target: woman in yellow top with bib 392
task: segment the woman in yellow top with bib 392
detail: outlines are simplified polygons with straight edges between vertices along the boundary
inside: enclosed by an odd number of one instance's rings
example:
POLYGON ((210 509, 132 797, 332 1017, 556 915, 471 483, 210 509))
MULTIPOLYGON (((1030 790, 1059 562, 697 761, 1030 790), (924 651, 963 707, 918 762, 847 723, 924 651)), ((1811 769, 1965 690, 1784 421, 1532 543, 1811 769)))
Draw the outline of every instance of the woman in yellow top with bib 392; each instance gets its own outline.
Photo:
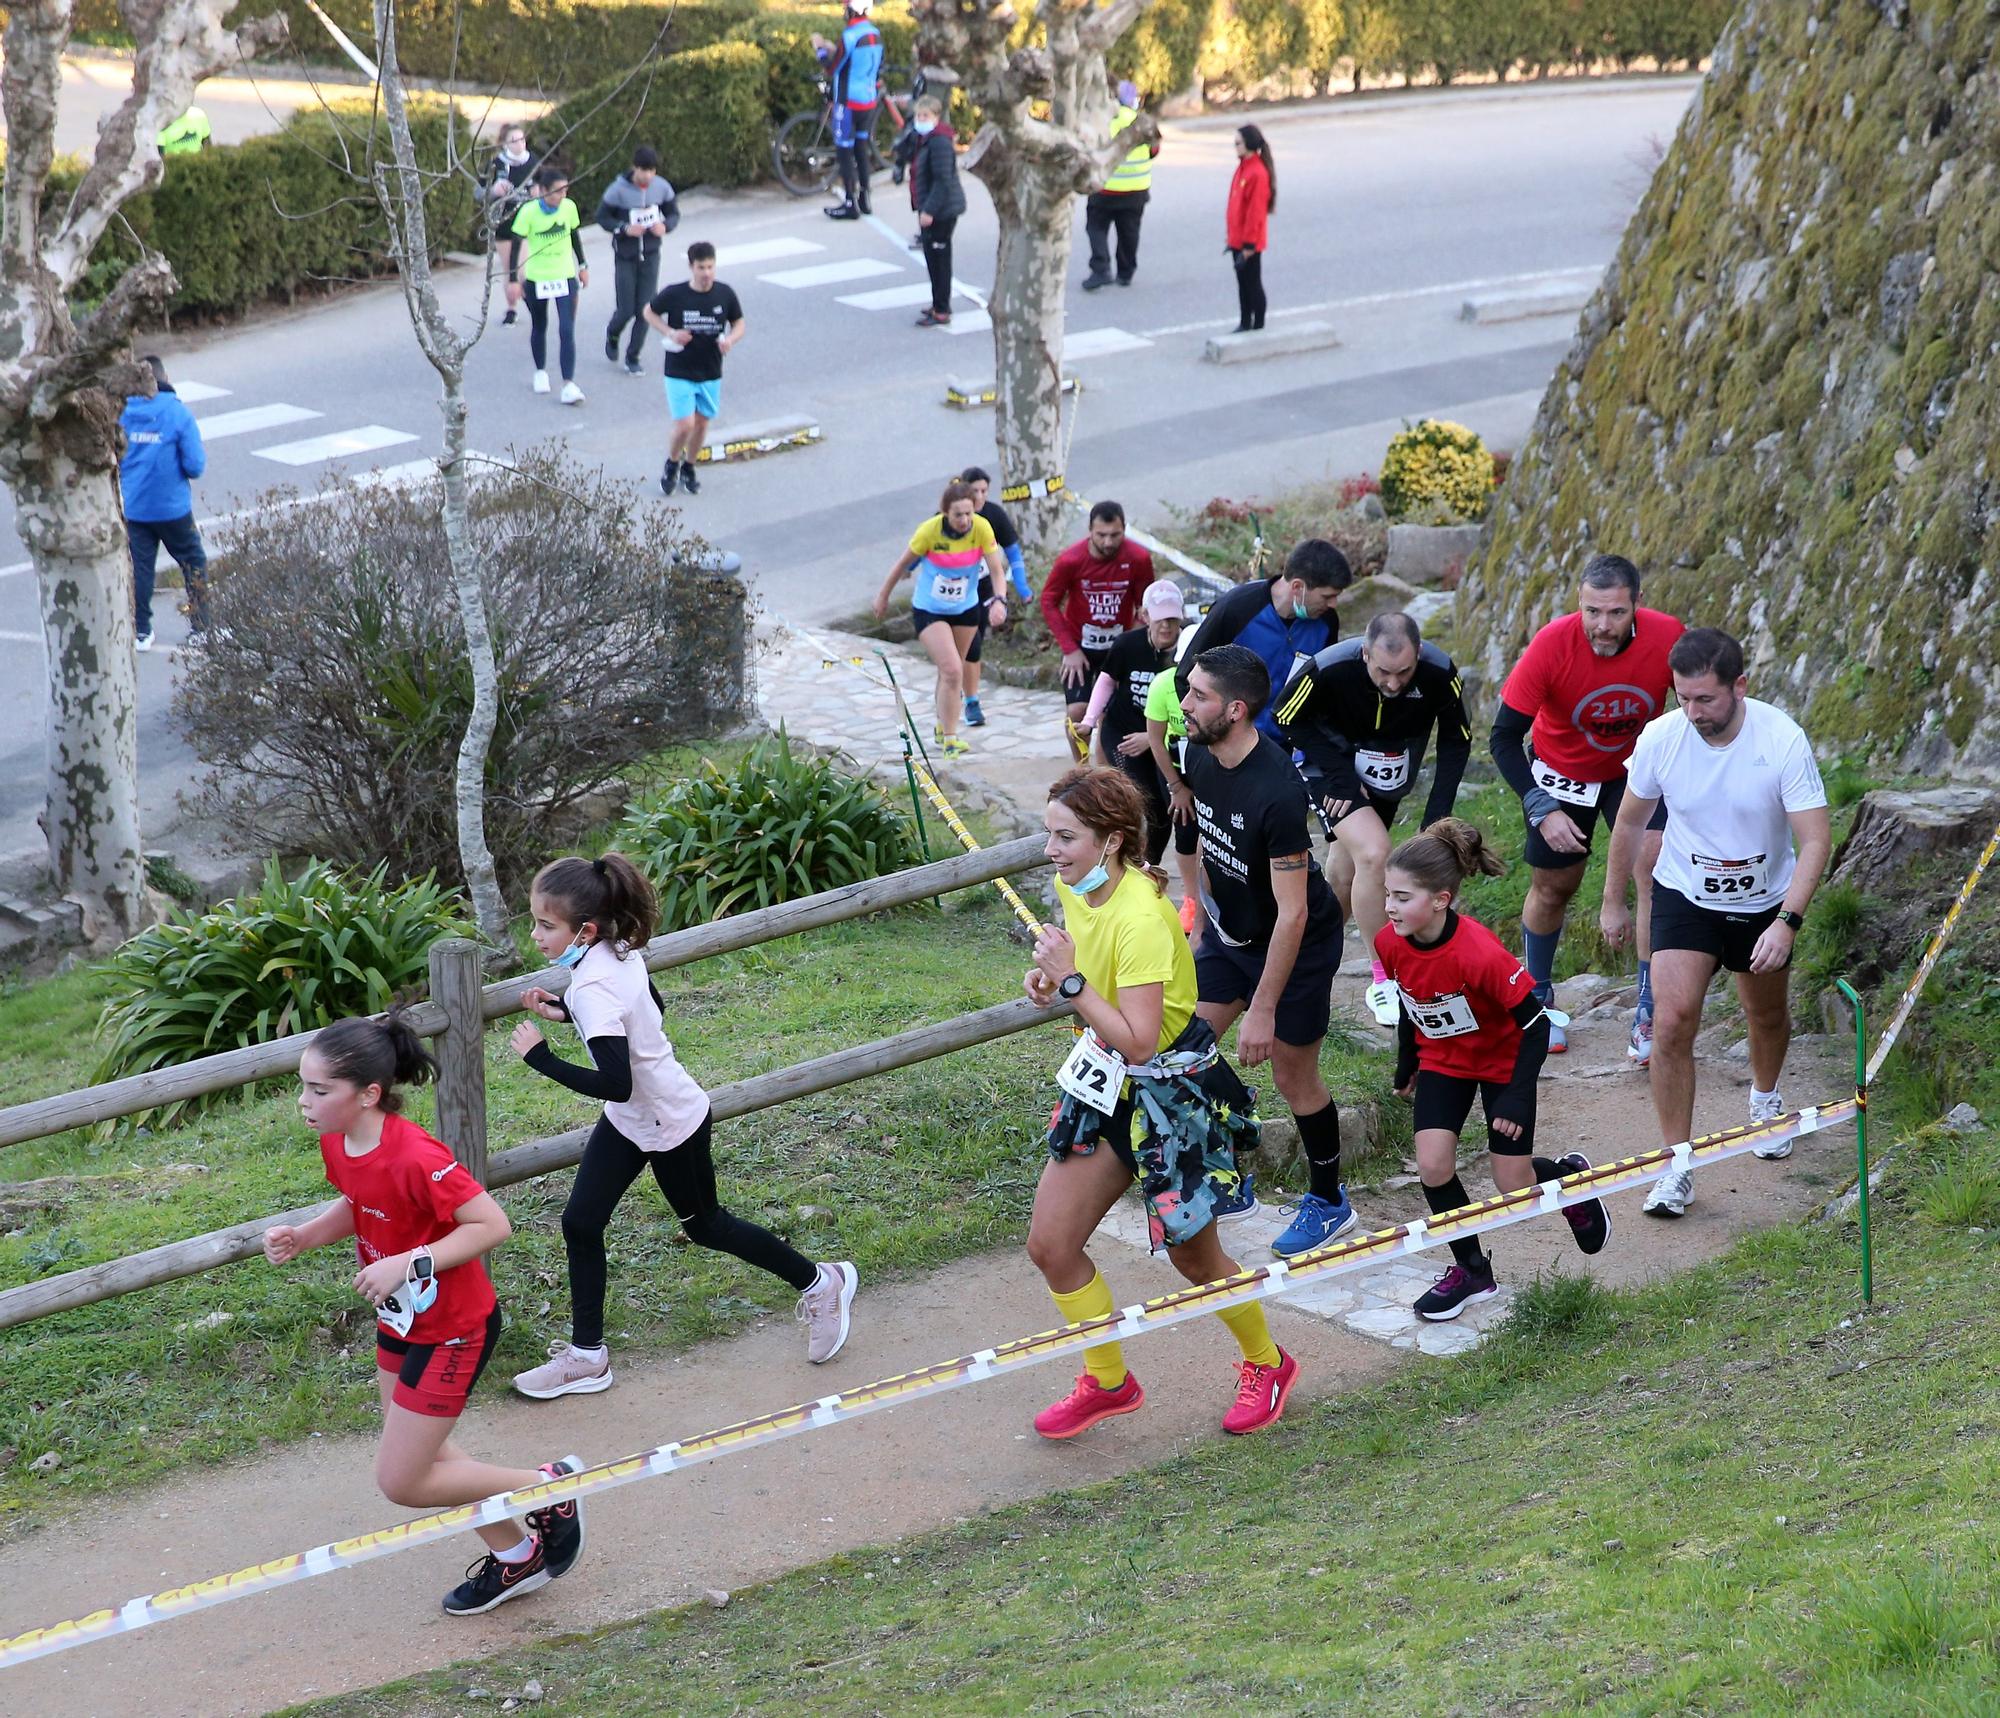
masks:
MULTIPOLYGON (((1239 1271, 1217 1238, 1214 1203, 1238 1186, 1235 1152, 1256 1139, 1251 1094, 1221 1054, 1214 1032, 1195 1015, 1196 985, 1192 956, 1160 871, 1144 865, 1144 803, 1127 775, 1109 768, 1077 768, 1051 787, 1045 822, 1066 929, 1045 929, 1024 984, 1031 1001, 1046 1007, 1067 999, 1085 1027, 1065 1056, 1026 1247, 1068 1322, 1112 1315, 1113 1293, 1084 1249, 1100 1221, 1136 1178, 1146 1205, 1151 1237, 1190 1283, 1213 1281, 1239 1271)), ((1299 1370, 1272 1341, 1262 1306, 1254 1303, 1218 1314, 1242 1348, 1239 1389, 1222 1429, 1241 1435, 1278 1420, 1299 1370)), ((1051 1440, 1074 1437, 1102 1419, 1136 1410, 1145 1399, 1116 1342, 1087 1348, 1075 1391, 1035 1416, 1035 1430, 1051 1440)))

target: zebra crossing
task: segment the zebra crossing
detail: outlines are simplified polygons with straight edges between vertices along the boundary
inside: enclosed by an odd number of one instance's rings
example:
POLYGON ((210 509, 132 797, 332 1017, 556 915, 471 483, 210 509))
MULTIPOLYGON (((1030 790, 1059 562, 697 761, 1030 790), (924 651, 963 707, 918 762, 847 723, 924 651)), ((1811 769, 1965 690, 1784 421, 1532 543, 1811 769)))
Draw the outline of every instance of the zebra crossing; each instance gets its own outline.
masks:
MULTIPOLYGON (((365 425, 251 448, 251 456, 296 469, 336 459, 364 455, 418 440, 416 434, 378 424, 365 425)), ((323 412, 281 401, 197 415, 196 422, 205 447, 224 440, 256 435, 325 418, 323 412)), ((195 380, 176 382, 175 389, 183 403, 192 407, 230 398, 232 390, 195 380)))

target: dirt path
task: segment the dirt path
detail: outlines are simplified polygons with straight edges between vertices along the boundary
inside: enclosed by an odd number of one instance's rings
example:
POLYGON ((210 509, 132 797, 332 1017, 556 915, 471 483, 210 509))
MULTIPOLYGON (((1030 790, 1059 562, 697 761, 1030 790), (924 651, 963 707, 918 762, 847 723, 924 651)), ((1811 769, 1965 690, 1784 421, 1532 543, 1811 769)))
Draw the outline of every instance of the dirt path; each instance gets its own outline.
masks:
MULTIPOLYGON (((1228 1338, 1205 1321, 1134 1346, 1148 1407, 1065 1447, 1034 1439, 1027 1418, 1066 1381, 1063 1367, 1049 1366, 613 1494, 590 1507, 588 1552, 573 1578, 487 1618, 452 1621, 437 1608, 474 1546, 430 1547, 25 1666, 0 1677, 5 1710, 42 1714, 218 1715, 248 1713, 477 1656, 489 1648, 589 1628, 770 1578, 848 1548, 896 1540, 1024 1498, 1169 1460, 1196 1439, 1212 1437, 1232 1384, 1228 1338)), ((602 1459, 1050 1325, 1051 1309, 1024 1257, 1010 1248, 922 1277, 862 1289, 853 1340, 831 1368, 808 1369, 797 1331, 776 1321, 676 1360, 621 1369, 619 1386, 602 1396, 529 1404, 484 1385, 462 1440, 475 1451, 523 1461, 571 1450, 602 1459)), ((388 1522, 398 1514, 374 1493, 366 1441, 319 1440, 104 1503, 10 1546, 4 1635, 388 1522)), ((1852 1159, 1850 1132, 1806 1139, 1784 1164, 1742 1159, 1699 1173, 1697 1203, 1678 1224, 1642 1219, 1635 1194, 1613 1201, 1615 1238, 1598 1260, 1581 1260, 1559 1220, 1509 1229, 1493 1247, 1503 1280, 1519 1285, 1545 1269, 1585 1269, 1612 1285, 1639 1282, 1717 1255, 1741 1232, 1794 1217, 1828 1197, 1852 1159)), ((1653 1141, 1644 1081, 1623 1063, 1623 1016, 1611 1005, 1580 1017, 1570 1052, 1545 1075, 1543 1135, 1609 1157, 1653 1141)), ((1305 1367, 1299 1403, 1367 1385, 1400 1364, 1437 1364, 1408 1351, 1409 1329, 1388 1316, 1403 1284, 1377 1279, 1373 1305, 1321 1289, 1310 1307, 1278 1306, 1275 1328, 1305 1367)), ((1120 1238, 1128 1223, 1115 1213, 1096 1251, 1122 1302, 1161 1292, 1178 1278, 1120 1238)), ((1705 1061, 1698 1130, 1741 1120, 1747 1072, 1720 1052, 1705 1061)), ((1845 1076, 1836 1046, 1809 1040, 1791 1061, 1786 1092, 1796 1102, 1840 1096, 1845 1076)), ((1260 1262, 1275 1221, 1252 1219, 1231 1234, 1239 1258, 1260 1262)), ((1411 1215, 1412 1189, 1359 1201, 1371 1221, 1411 1215)))

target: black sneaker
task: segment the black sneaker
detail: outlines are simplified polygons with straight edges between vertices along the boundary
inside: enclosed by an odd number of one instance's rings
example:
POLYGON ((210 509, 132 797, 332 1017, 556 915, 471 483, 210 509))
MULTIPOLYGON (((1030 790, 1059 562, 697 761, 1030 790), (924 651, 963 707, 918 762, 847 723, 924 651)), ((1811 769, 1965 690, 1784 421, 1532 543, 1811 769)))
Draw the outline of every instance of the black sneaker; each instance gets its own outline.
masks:
POLYGON ((543 1546, 538 1537, 532 1555, 524 1562, 509 1564, 490 1553, 468 1568, 467 1579, 445 1596, 441 1604, 446 1613, 457 1616, 471 1616, 488 1612, 509 1601, 548 1584, 551 1576, 546 1566, 543 1546))
MULTIPOLYGON (((1594 1200, 1563 1208, 1563 1214, 1571 1227, 1576 1244, 1585 1255, 1593 1255, 1602 1250, 1611 1235, 1611 1222, 1603 1200, 1594 1200)), ((1573 1151, 1556 1160, 1566 1174, 1586 1172, 1592 1168, 1590 1161, 1582 1152, 1573 1151)))
MULTIPOLYGON (((561 1578, 573 1567, 583 1547, 585 1534, 583 1514, 579 1499, 572 1498, 529 1513, 526 1519, 529 1528, 539 1536, 548 1576, 553 1579, 561 1578)), ((540 1471, 554 1479, 581 1472, 584 1465, 578 1456, 570 1455, 542 1466, 540 1471)))
POLYGON ((1414 1310, 1427 1321, 1440 1322, 1455 1319, 1468 1301, 1498 1293, 1490 1259, 1483 1258, 1476 1266, 1464 1266, 1455 1262, 1437 1283, 1414 1303, 1414 1310))
POLYGON ((626 359, 623 368, 626 375, 635 377, 643 375, 642 367, 636 358, 626 359))
POLYGON ((823 214, 833 220, 860 220, 860 211, 853 201, 844 201, 839 204, 823 208, 823 214))
POLYGON ((515 308, 509 307, 500 319, 503 326, 511 326, 516 324, 518 319, 518 312, 515 308))
POLYGON ((660 480, 660 485, 664 495, 670 497, 674 494, 679 469, 678 462, 670 459, 665 464, 660 480))
POLYGON ((605 354, 608 360, 615 363, 619 361, 619 344, 616 335, 607 335, 605 342, 605 354))
POLYGON ((694 461, 684 461, 681 466, 681 486, 685 493, 692 494, 699 494, 699 488, 694 461))
POLYGON ((1081 284, 1081 289, 1086 292, 1093 292, 1113 283, 1113 278, 1109 275, 1092 273, 1087 275, 1081 284))

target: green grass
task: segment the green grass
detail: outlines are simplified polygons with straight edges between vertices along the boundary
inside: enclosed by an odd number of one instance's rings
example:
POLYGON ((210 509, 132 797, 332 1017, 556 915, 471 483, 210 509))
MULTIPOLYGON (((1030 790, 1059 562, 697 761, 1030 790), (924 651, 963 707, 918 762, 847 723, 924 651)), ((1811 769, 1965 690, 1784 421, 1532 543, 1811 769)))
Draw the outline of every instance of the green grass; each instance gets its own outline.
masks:
POLYGON ((306 1708, 322 1717, 460 1712, 469 1683, 502 1696, 537 1678, 548 1714, 819 1712, 1318 1714, 1817 1712, 1926 1715, 1992 1713, 2000 1683, 2000 1559, 1989 1528, 1999 1368, 1990 1341, 1991 1240, 1906 1221, 1907 1189, 1927 1169, 1921 1149, 1878 1202, 1877 1306, 1857 1316, 1853 1230, 1804 1224, 1750 1236, 1720 1262, 1631 1294, 1557 1277, 1522 1293, 1508 1327, 1468 1359, 1423 1364, 1368 1392, 1295 1409, 1274 1435, 1199 1443, 1163 1467, 1043 1500, 895 1547, 838 1557, 732 1599, 511 1653, 306 1708))

